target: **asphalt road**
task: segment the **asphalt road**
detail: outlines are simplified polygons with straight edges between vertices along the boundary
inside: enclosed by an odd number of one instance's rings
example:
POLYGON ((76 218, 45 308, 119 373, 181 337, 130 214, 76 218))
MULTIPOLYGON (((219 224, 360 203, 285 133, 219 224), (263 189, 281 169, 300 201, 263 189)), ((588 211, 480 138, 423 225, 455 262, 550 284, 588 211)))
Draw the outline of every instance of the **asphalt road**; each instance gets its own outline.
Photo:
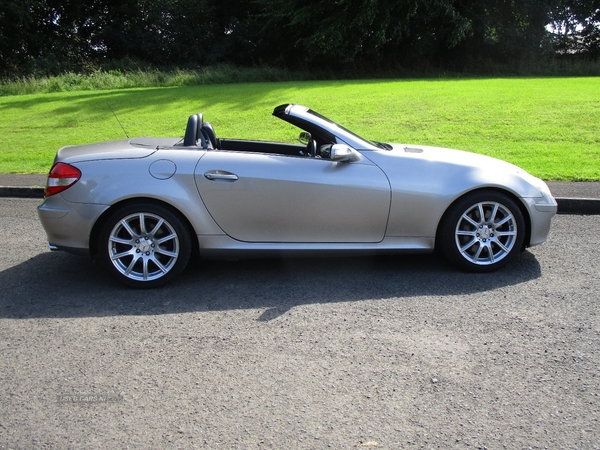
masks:
POLYGON ((475 275, 458 272, 436 256, 212 262, 195 263, 175 283, 155 291, 135 291, 121 287, 93 263, 81 257, 49 252, 34 210, 38 200, 2 198, 0 202, 1 257, 0 262, 0 448, 272 448, 276 449, 425 448, 600 448, 600 323, 598 317, 600 216, 556 216, 549 241, 524 253, 514 264, 494 274, 475 275))

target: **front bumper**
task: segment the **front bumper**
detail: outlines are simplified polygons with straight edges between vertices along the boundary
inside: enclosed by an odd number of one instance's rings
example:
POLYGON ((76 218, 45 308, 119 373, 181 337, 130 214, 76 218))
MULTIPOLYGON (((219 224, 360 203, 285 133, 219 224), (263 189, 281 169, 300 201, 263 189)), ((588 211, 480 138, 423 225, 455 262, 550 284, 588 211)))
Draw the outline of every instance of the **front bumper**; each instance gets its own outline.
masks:
POLYGON ((558 206, 556 201, 550 194, 545 194, 541 197, 533 198, 525 198, 521 199, 526 203, 530 215, 531 229, 529 246, 534 246, 544 243, 547 239, 550 229, 552 219, 557 212, 557 208, 558 206))

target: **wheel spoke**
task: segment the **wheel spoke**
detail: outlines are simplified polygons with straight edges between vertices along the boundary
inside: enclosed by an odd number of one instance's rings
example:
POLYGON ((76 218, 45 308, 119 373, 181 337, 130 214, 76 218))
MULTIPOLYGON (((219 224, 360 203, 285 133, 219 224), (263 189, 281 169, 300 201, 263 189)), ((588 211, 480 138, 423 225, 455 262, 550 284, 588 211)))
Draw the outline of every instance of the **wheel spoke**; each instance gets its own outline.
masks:
POLYGON ((479 203, 477 206, 478 208, 480 219, 480 223, 484 223, 485 221, 485 213, 483 207, 483 203, 479 203))
POLYGON ((478 227, 479 225, 480 224, 473 219, 467 215, 467 213, 465 213, 464 215, 463 213, 462 219, 466 220, 468 222, 475 227, 478 227))
POLYGON ((490 245, 486 246, 488 251, 488 259, 491 264, 493 264, 495 261, 495 256, 493 250, 492 252, 492 247, 493 246, 490 245))
POLYGON ((157 259, 156 258, 152 258, 152 262, 163 272, 161 273, 167 273, 168 269, 157 259))
POLYGON ((178 237, 174 234, 169 234, 169 235, 155 241, 156 245, 160 245, 170 240, 173 240, 177 238, 178 237))
POLYGON ((139 255, 133 255, 132 261, 130 262, 129 266, 125 269, 124 274, 126 275, 130 275, 133 269, 140 257, 139 255))
POLYGON ((139 221, 140 225, 140 235, 142 235, 147 234, 145 220, 146 220, 146 216, 144 213, 140 213, 138 216, 139 221))
POLYGON ((514 231, 496 231, 495 233, 497 237, 514 236, 516 236, 518 232, 514 231))
POLYGON ((117 254, 111 255, 111 259, 114 261, 116 261, 128 256, 132 256, 132 254, 135 258, 135 254, 132 247, 132 249, 117 254))
POLYGON ((162 219, 160 219, 157 223, 153 229, 149 234, 152 236, 155 236, 163 225, 164 224, 164 220, 162 219))
POLYGON ((133 239, 130 239, 120 238, 116 236, 111 236, 110 239, 110 241, 117 244, 128 245, 132 246, 133 247, 135 243, 133 239))
POLYGON ((178 252, 174 251, 170 251, 157 247, 154 249, 155 253, 161 254, 167 256, 171 258, 175 258, 178 256, 178 252))
POLYGON ((475 238, 474 238, 466 244, 460 248, 461 253, 464 253, 475 244, 477 243, 477 239, 475 238))
POLYGON ((513 218, 512 214, 507 214, 505 217, 498 222, 494 224, 496 227, 500 227, 506 223, 513 218))
POLYGON ((479 246, 475 254, 472 258, 473 261, 476 262, 478 261, 481 254, 483 250, 484 246, 482 243, 479 243, 479 246))
POLYGON ((497 205, 499 204, 495 204, 493 208, 492 212, 488 220, 489 223, 494 223, 495 218, 497 214, 499 206, 497 205))
POLYGON ((501 242, 497 240, 496 240, 495 244, 499 246, 502 250, 502 251, 507 253, 509 252, 509 248, 508 248, 501 242))
POLYGON ((119 222, 122 227, 129 233, 133 240, 137 235, 134 230, 130 227, 129 223, 124 219, 119 222))

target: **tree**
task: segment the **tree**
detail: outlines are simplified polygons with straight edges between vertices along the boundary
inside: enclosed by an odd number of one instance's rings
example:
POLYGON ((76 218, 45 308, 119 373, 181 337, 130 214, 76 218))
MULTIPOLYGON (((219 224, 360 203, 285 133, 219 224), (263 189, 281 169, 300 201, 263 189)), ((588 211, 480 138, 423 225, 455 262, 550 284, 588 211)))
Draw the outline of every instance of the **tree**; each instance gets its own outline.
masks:
POLYGON ((400 65, 455 65, 481 59, 489 59, 502 63, 539 57, 542 53, 542 44, 547 34, 545 27, 549 20, 549 10, 556 0, 341 0, 333 1, 283 0, 260 0, 266 25, 261 32, 261 46, 273 60, 282 65, 328 68, 351 67, 392 67, 400 65))
POLYGON ((600 0, 0 0, 0 75, 14 75, 38 72, 55 73, 92 67, 128 58, 158 66, 195 66, 225 62, 244 65, 271 65, 309 70, 352 71, 364 72, 405 67, 411 70, 421 67, 451 68, 474 67, 486 60, 496 65, 539 60, 547 56, 549 37, 553 37, 554 49, 560 54, 598 58, 600 54, 600 0))
POLYGON ((580 55, 592 59, 598 59, 600 56, 600 0, 562 0, 551 10, 551 19, 550 23, 553 34, 555 48, 558 53, 564 55, 580 55))

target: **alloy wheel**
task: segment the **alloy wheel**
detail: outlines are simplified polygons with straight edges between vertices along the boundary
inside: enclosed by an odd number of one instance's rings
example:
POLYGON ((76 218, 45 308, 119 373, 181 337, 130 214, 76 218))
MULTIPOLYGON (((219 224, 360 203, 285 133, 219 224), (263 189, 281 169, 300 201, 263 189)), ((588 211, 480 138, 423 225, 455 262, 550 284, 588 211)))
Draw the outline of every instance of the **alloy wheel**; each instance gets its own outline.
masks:
POLYGON ((472 264, 484 266, 496 263, 505 258, 513 249, 517 241, 518 229, 517 222, 512 212, 505 206, 498 202, 489 201, 485 202, 479 202, 471 206, 460 216, 455 229, 455 243, 461 255, 472 264))
POLYGON ((178 235, 173 225, 159 215, 147 212, 136 212, 121 219, 115 224, 108 236, 108 253, 112 264, 117 271, 129 280, 146 282, 158 279, 164 276, 175 266, 180 254, 180 244, 178 235))

